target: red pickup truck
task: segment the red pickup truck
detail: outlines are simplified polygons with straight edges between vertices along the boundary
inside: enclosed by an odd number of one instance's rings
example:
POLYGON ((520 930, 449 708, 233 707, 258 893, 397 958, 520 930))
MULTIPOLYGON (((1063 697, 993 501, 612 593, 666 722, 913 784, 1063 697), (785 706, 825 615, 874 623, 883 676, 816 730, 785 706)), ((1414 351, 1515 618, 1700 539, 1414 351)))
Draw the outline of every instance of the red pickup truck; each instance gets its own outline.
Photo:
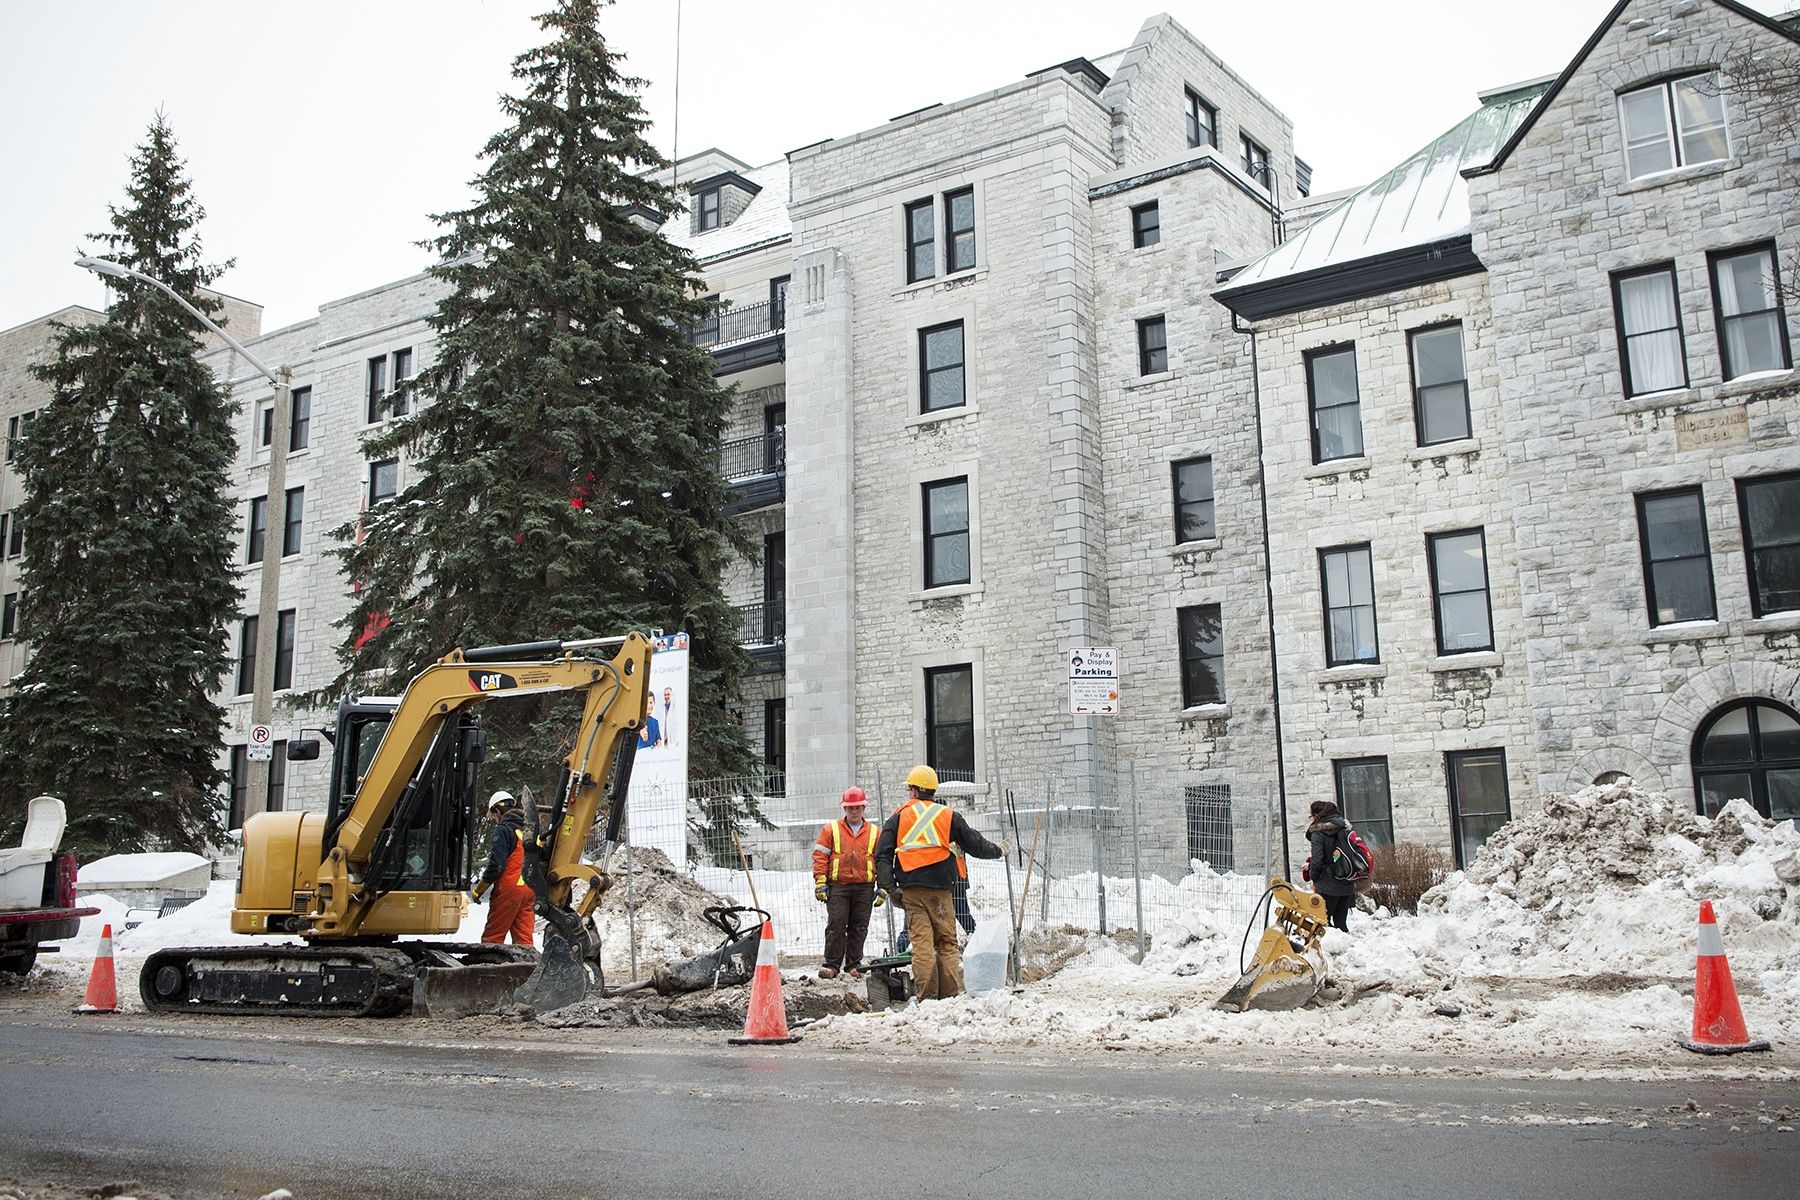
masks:
POLYGON ((74 854, 58 851, 66 817, 62 801, 44 795, 31 801, 21 846, 0 850, 0 969, 22 975, 30 970, 40 952, 54 952, 57 947, 42 945, 78 935, 81 917, 99 914, 98 907, 77 907, 77 864, 74 854))

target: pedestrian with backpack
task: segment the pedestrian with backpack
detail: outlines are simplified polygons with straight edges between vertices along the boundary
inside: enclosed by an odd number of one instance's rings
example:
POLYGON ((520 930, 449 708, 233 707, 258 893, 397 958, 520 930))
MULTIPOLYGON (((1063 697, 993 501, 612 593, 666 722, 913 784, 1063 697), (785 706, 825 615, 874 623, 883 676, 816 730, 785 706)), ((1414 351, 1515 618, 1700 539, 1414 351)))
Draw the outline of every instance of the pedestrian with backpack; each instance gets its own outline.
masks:
MULTIPOLYGON (((1335 803, 1330 801, 1316 801, 1311 804, 1308 834, 1311 850, 1306 874, 1315 892, 1324 898, 1331 927, 1348 932, 1347 916, 1353 904, 1357 889, 1353 849, 1349 840, 1350 825, 1335 803)), ((1368 874, 1364 863, 1362 875, 1368 874)))

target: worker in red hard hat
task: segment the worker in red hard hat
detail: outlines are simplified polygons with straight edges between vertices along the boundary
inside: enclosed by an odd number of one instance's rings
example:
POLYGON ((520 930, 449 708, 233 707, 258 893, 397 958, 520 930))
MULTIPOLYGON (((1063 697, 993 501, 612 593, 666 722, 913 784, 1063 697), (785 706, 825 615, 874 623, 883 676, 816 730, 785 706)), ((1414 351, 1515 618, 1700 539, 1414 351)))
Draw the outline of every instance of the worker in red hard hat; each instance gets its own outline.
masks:
POLYGON ((828 907, 821 978, 835 978, 843 968, 853 977, 862 975, 862 958, 872 908, 886 902, 886 894, 877 888, 874 850, 879 830, 865 819, 867 799, 864 789, 853 785, 845 790, 841 799, 842 817, 822 827, 813 848, 815 896, 828 907))

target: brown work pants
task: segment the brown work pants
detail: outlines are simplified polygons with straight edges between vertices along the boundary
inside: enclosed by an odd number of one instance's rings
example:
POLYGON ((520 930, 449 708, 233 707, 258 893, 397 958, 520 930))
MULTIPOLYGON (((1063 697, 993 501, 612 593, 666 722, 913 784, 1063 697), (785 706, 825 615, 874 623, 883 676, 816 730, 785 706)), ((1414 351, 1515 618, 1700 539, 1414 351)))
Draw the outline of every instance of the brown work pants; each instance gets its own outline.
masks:
POLYGON ((903 906, 907 915, 915 993, 919 999, 946 998, 960 994, 964 989, 960 950, 957 941, 952 891, 946 888, 905 887, 903 894, 903 906))
POLYGON ((490 893, 488 914, 481 942, 497 944, 503 943, 510 932, 514 945, 532 946, 535 925, 534 906, 535 894, 531 888, 497 887, 490 893))
POLYGON ((874 884, 848 884, 834 883, 829 886, 827 901, 828 920, 825 935, 823 966, 849 968, 861 965, 869 925, 875 890, 874 884))

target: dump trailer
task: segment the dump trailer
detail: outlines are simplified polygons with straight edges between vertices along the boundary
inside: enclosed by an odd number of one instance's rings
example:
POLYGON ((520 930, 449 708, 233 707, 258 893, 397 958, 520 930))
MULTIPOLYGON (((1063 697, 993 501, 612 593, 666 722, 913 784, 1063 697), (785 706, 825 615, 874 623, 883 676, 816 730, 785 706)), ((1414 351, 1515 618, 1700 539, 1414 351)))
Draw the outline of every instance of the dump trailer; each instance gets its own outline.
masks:
POLYGON ((41 795, 30 801, 20 846, 0 850, 0 971, 23 975, 29 972, 41 953, 56 953, 54 942, 77 936, 82 917, 99 914, 98 907, 81 907, 77 899, 77 863, 74 854, 59 850, 67 814, 61 799, 41 795))
MULTIPOLYGON (((344 699, 329 737, 334 753, 326 812, 263 813, 245 821, 232 932, 284 940, 281 944, 167 949, 151 954, 140 973, 140 993, 150 1011, 311 1016, 459 1015, 515 1000, 543 1010, 565 1006, 600 988, 599 939, 592 915, 610 881, 605 867, 619 835, 638 732, 647 713, 651 644, 636 632, 616 638, 540 642, 454 651, 419 674, 398 698, 344 699), (424 940, 457 932, 480 848, 479 766, 486 753, 480 710, 489 703, 556 694, 582 698, 582 714, 541 830, 530 830, 525 876, 544 926, 543 949, 424 940), (603 807, 609 816, 601 862, 584 862, 583 849, 603 807)), ((317 742, 289 741, 289 761, 318 758, 317 742)))

